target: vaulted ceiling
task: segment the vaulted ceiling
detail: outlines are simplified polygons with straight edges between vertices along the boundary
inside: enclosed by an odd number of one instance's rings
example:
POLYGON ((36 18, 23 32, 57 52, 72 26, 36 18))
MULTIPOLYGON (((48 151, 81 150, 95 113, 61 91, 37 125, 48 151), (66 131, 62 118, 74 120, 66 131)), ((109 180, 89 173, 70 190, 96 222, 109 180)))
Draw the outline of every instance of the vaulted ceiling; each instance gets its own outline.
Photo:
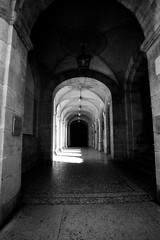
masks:
MULTIPOLYGON (((116 85, 119 89, 123 89, 124 78, 129 61, 133 54, 139 49, 144 39, 143 32, 138 22, 131 12, 121 4, 115 0, 101 0, 97 1, 85 0, 58 0, 51 3, 39 16, 34 24, 27 19, 28 26, 33 25, 30 37, 33 44, 33 48, 29 54, 37 63, 42 82, 47 84, 48 80, 53 81, 60 76, 69 72, 74 72, 74 76, 70 76, 74 83, 66 85, 56 94, 56 107, 59 115, 66 119, 75 118, 78 113, 80 91, 83 99, 82 103, 82 117, 92 119, 99 118, 106 104, 106 98, 111 100, 113 92, 110 86, 104 81, 107 90, 103 91, 103 87, 93 79, 96 73, 100 74, 108 79, 113 84, 112 89, 116 85), (90 76, 86 75, 86 72, 79 72, 76 58, 81 54, 81 46, 85 44, 85 53, 91 56, 91 60, 89 68, 90 76), (87 80, 92 89, 87 88, 87 80), (86 81, 82 88, 82 79, 86 81)), ((23 9, 26 15, 28 7, 26 0, 23 9)), ((32 3, 28 0, 31 12, 32 14, 32 3)))
POLYGON ((86 43, 86 50, 92 57, 91 59, 90 70, 102 73, 120 85, 123 84, 124 76, 127 66, 129 60, 132 55, 141 44, 144 38, 142 31, 137 21, 130 11, 120 4, 115 1, 106 1, 100 0, 96 2, 89 0, 67 0, 54 1, 46 10, 41 13, 32 30, 31 34, 31 38, 34 47, 32 51, 32 55, 37 60, 40 71, 47 76, 52 76, 71 70, 77 70, 77 65, 76 58, 80 53, 80 46, 84 40, 86 43))
POLYGON ((63 82, 56 89, 54 93, 54 107, 57 114, 57 116, 61 117, 62 120, 67 122, 71 120, 72 119, 78 119, 78 115, 81 119, 87 120, 93 122, 97 119, 99 119, 102 114, 106 111, 106 105, 111 103, 112 102, 110 90, 102 83, 101 82, 94 79, 83 77, 79 77, 77 78, 73 78, 63 82))

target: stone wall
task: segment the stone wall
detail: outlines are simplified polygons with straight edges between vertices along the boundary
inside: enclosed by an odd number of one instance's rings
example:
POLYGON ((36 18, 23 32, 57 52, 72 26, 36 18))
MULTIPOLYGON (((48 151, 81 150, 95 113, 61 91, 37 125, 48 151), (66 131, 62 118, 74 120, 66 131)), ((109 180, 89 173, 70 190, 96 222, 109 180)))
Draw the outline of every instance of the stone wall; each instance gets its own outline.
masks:
POLYGON ((1 68, 0 89, 1 95, 0 104, 1 108, 0 131, 0 160, 1 164, 0 181, 1 186, 0 191, 1 198, 0 200, 1 204, 0 209, 0 224, 5 221, 10 213, 15 207, 20 192, 21 182, 21 168, 22 146, 22 136, 21 132, 22 126, 17 126, 20 128, 20 132, 17 136, 13 135, 13 117, 17 116, 23 121, 24 101, 25 79, 25 75, 27 56, 27 50, 23 43, 20 39, 17 33, 12 24, 9 25, 6 21, 0 18, 0 26, 1 24, 0 33, 0 64, 1 68))
POLYGON ((36 66, 33 64, 30 65, 29 60, 28 63, 26 74, 26 78, 25 97, 24 114, 23 135, 23 141, 22 162, 22 173, 24 173, 34 167, 39 163, 39 153, 38 155, 39 148, 39 144, 38 146, 39 141, 38 139, 39 135, 38 130, 39 126, 39 112, 40 90, 40 81, 39 77, 38 70, 36 70, 36 66))
MULTIPOLYGON (((159 47, 160 43, 160 39, 154 34, 152 37, 152 44, 148 44, 147 49, 147 53, 149 65, 149 71, 150 85, 151 97, 152 111, 153 123, 154 139, 155 145, 154 143, 155 153, 156 175, 157 187, 157 195, 160 202, 160 126, 160 98, 160 61, 159 63, 160 55, 160 49, 159 47)), ((160 31, 160 28, 157 30, 160 31)), ((148 43, 147 41, 146 44, 148 43)))

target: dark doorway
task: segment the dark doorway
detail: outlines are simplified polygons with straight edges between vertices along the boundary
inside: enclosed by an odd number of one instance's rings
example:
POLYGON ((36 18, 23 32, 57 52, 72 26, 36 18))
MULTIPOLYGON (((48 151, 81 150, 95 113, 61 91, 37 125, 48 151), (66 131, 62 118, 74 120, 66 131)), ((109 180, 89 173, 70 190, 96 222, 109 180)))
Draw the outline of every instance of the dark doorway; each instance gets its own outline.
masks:
POLYGON ((71 143, 71 147, 87 147, 88 145, 88 126, 85 122, 81 120, 82 121, 73 121, 75 122, 71 123, 70 130, 71 143))

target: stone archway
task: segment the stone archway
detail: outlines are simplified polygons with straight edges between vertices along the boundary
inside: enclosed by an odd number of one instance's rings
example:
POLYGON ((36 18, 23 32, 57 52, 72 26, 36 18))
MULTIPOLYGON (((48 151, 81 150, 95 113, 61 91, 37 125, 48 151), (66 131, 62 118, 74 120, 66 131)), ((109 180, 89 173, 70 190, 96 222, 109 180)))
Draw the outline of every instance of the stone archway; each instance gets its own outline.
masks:
MULTIPOLYGON (((52 127, 53 140, 52 143, 53 147, 48 147, 49 139, 41 143, 44 145, 43 149, 47 149, 53 151, 53 154, 71 144, 71 138, 70 131, 72 122, 85 122, 88 126, 88 134, 87 138, 88 146, 104 152, 112 158, 113 158, 116 147, 114 148, 113 128, 114 122, 113 124, 112 107, 112 98, 110 90, 101 82, 97 80, 92 78, 82 77, 75 77, 77 78, 72 78, 65 81, 60 84, 55 88, 52 86, 53 89, 51 92, 51 85, 48 86, 45 93, 44 103, 47 101, 45 105, 51 106, 50 95, 53 91, 53 122, 52 126, 50 125, 44 126, 44 130, 41 128, 41 132, 45 131, 49 132, 49 130, 52 127), (108 139, 111 143, 107 143, 107 134, 111 134, 108 139), (107 123, 108 119, 110 119, 110 124, 107 123), (110 111, 108 111, 108 107, 110 104, 110 111), (107 144, 110 145, 110 149, 108 149, 107 144)), ((50 114, 50 106, 47 111, 46 107, 42 112, 43 114, 42 116, 50 114)))
MULTIPOLYGON (((15 1, 7 1, 1 1, 0 14, 0 23, 1 27, 0 40, 1 38, 0 47, 2 50, 0 65, 1 71, 1 138, 1 168, 0 172, 1 194, 0 223, 4 222, 5 220, 15 207, 19 196, 21 183, 21 163, 22 141, 22 135, 16 137, 12 135, 12 117, 15 115, 23 119, 25 75, 27 62, 27 54, 32 46, 29 35, 36 20, 39 15, 52 1, 24 1, 18 1, 14 12, 15 1), (10 166, 10 165, 14 157, 14 168, 10 166), (8 143, 9 141, 9 147, 7 151, 8 143)), ((160 27, 158 18, 159 14, 159 8, 155 1, 135 1, 119 0, 124 6, 131 10, 139 22, 146 37, 141 49, 147 53, 149 69, 150 86, 154 127, 155 154, 156 160, 156 169, 157 185, 158 199, 160 199, 160 171, 159 164, 160 160, 159 137, 159 119, 160 111, 158 103, 160 94, 159 79, 160 73, 159 66, 160 58, 159 45, 160 41, 159 36, 160 27)))

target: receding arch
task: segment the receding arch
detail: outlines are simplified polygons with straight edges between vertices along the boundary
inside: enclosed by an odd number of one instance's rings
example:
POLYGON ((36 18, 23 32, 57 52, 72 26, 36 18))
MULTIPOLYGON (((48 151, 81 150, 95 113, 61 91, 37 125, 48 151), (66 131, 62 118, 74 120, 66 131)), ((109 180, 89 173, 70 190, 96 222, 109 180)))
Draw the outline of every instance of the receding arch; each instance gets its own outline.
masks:
MULTIPOLYGON (((54 102, 53 111, 53 153, 56 152, 63 147, 74 145, 73 143, 74 135, 72 132, 75 132, 77 126, 77 129, 82 129, 80 123, 86 123, 88 127, 86 128, 89 130, 84 130, 85 134, 87 133, 89 135, 85 139, 85 146, 89 146, 93 147, 98 146, 100 150, 106 148, 105 151, 107 154, 107 146, 103 147, 97 144, 104 144, 102 138, 105 137, 97 132, 102 130, 104 111, 107 115, 107 109, 108 103, 112 105, 112 98, 111 93, 107 86, 101 82, 95 79, 87 78, 83 77, 75 78, 69 79, 61 83, 54 89, 53 96, 53 104, 54 102), (71 131, 71 127, 73 122, 74 122, 75 131, 71 131), (97 122, 99 126, 96 125, 98 130, 95 130, 95 122, 97 122), (94 143, 98 141, 101 143, 94 143), (65 138, 65 143, 63 142, 65 138)), ((112 149, 110 152, 113 156, 113 129, 109 132, 112 136, 110 137, 112 149)), ((110 127, 113 128, 113 122, 112 120, 110 127)), ((75 144, 77 144, 79 140, 75 140, 75 144)), ((78 144, 83 145, 82 143, 78 144)), ((105 121, 107 120, 105 117, 105 121)), ((81 135, 80 130, 79 133, 81 135)))

